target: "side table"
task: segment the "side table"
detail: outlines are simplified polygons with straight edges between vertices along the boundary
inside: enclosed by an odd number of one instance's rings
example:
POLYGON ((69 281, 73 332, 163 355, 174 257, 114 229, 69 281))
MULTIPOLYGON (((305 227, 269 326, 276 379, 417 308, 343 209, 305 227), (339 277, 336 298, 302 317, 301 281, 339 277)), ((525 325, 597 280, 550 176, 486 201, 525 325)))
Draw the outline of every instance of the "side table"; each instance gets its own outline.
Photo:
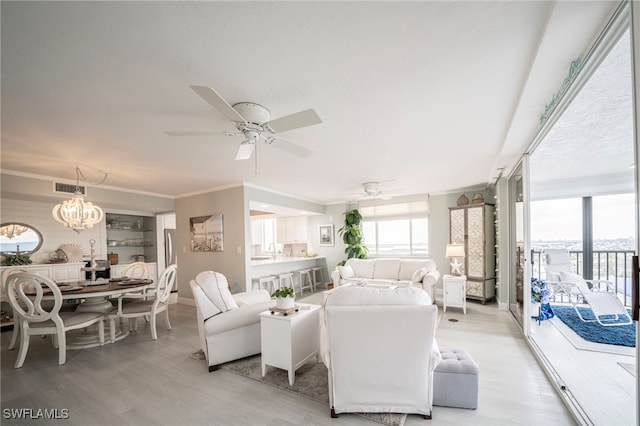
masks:
POLYGON ((444 275, 442 279, 443 283, 443 311, 446 312, 447 307, 459 307, 463 308, 463 312, 466 316, 466 276, 462 275, 460 276, 444 275))
POLYGON ((288 371, 289 384, 293 386, 295 378, 295 371, 312 357, 319 353, 320 305, 304 304, 298 304, 299 311, 285 315, 268 311, 260 313, 261 331, 261 354, 262 376, 266 375, 267 365, 283 369, 288 371))

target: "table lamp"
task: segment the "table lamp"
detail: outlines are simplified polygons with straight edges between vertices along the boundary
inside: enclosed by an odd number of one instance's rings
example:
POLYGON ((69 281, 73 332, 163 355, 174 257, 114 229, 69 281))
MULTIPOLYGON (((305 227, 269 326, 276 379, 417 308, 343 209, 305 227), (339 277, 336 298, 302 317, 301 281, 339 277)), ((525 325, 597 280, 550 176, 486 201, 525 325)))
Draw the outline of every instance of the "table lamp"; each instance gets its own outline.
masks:
POLYGON ((446 252, 445 256, 454 259, 450 264, 451 268, 451 275, 457 276, 461 276, 461 270, 462 264, 457 259, 461 257, 464 258, 465 256, 464 246, 461 244, 448 244, 446 248, 446 252))

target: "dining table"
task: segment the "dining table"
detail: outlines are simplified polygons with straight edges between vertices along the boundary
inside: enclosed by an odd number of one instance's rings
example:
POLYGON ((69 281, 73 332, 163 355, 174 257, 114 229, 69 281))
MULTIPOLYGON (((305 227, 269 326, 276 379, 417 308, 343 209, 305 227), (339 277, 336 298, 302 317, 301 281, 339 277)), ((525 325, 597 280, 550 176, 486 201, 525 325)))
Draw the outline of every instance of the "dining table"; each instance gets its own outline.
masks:
MULTIPOLYGON (((78 300, 77 312, 98 312, 107 315, 115 309, 110 299, 129 293, 138 293, 153 285, 153 281, 149 279, 123 278, 102 278, 94 281, 88 280, 65 282, 56 283, 61 291, 63 301, 78 300)), ((67 349, 81 349, 100 346, 97 328, 92 326, 75 335, 71 335, 67 345, 67 349)), ((115 342, 128 336, 129 331, 120 329, 115 332, 115 342)), ((109 325, 105 319, 105 336, 110 336, 109 325)), ((45 292, 44 299, 53 299, 53 295, 47 296, 45 292)), ((105 339, 105 343, 112 343, 110 339, 105 339)))

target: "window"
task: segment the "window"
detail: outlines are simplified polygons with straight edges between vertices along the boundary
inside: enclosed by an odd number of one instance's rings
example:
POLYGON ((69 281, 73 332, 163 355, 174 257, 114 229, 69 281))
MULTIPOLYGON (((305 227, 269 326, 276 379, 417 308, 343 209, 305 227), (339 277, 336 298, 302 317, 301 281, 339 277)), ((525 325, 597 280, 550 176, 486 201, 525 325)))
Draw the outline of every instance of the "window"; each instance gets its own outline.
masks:
POLYGON ((361 207, 360 211, 363 217, 362 226, 364 241, 368 248, 370 257, 424 256, 428 256, 428 205, 426 200, 421 200, 382 205, 366 206, 361 207))
POLYGON ((277 234, 276 219, 263 219, 262 232, 262 253, 273 253, 276 249, 277 234))
POLYGON ((593 197, 593 250, 634 250, 635 244, 635 239, 634 235, 635 227, 634 217, 635 207, 634 209, 635 199, 633 193, 621 194, 598 196, 593 197))
POLYGON ((582 250, 582 202, 581 198, 568 198, 564 199, 532 201, 530 206, 531 212, 531 232, 532 248, 537 251, 541 251, 548 248, 565 248, 569 250, 582 250))

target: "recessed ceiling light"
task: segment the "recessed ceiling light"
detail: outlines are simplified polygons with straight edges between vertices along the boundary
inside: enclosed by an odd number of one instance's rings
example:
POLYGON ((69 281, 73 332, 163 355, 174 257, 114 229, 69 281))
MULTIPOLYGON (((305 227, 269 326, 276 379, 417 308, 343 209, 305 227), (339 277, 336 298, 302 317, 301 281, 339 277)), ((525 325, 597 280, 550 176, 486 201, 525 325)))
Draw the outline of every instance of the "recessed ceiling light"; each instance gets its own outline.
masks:
POLYGON ((263 204, 259 206, 262 208, 267 208, 270 206, 266 204, 263 204))

